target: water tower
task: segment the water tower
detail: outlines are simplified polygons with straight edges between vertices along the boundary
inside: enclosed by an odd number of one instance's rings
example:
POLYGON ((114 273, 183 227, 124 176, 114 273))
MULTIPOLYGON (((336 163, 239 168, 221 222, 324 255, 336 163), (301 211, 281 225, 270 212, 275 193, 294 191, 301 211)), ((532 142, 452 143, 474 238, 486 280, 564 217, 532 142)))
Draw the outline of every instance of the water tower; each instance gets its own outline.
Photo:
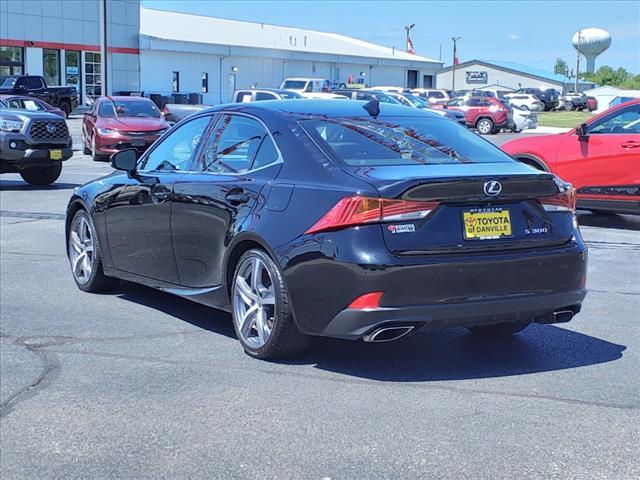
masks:
POLYGON ((595 69, 595 61, 596 57, 608 49, 611 44, 611 35, 606 31, 599 28, 585 28, 576 32, 572 38, 572 43, 575 49, 585 56, 587 63, 586 72, 593 73, 595 69))

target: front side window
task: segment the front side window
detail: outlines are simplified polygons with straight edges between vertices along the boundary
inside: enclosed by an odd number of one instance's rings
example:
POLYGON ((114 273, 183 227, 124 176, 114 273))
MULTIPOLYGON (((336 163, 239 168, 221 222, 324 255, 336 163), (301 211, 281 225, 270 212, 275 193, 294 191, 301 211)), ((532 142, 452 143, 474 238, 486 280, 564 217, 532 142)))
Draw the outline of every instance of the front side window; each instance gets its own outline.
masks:
POLYGON ((173 129, 163 137, 161 141, 141 162, 139 169, 143 171, 185 171, 188 167, 206 130, 210 120, 211 116, 204 116, 189 121, 173 129))
POLYGON ((253 119, 236 115, 225 115, 219 123, 204 149, 199 164, 199 170, 216 173, 241 173, 258 166, 252 166, 255 159, 262 167, 277 160, 277 152, 273 155, 275 148, 269 135, 261 123, 253 119))
POLYGON ((499 149, 480 138, 469 130, 446 119, 426 117, 385 117, 378 119, 359 119, 339 118, 303 121, 302 125, 313 138, 338 160, 349 166, 418 165, 469 163, 506 163, 514 161, 499 149))
POLYGON ((623 134, 627 133, 640 134, 640 104, 635 104, 613 113, 595 122, 589 126, 588 134, 623 134))

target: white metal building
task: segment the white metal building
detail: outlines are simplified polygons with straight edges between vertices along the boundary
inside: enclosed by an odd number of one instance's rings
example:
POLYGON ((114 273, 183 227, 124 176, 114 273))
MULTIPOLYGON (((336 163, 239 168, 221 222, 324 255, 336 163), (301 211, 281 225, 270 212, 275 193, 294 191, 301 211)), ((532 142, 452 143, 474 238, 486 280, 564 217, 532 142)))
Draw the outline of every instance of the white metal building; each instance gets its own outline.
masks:
POLYGON ((442 62, 337 34, 303 29, 177 13, 141 8, 140 23, 140 84, 145 94, 202 93, 204 103, 213 104, 229 101, 234 88, 246 88, 252 85, 267 87, 278 87, 284 78, 298 76, 314 77, 347 83, 350 77, 356 81, 362 78, 368 85, 394 85, 412 87, 427 87, 435 85, 435 74, 442 66, 442 62))
MULTIPOLYGON (((62 85, 75 86, 78 90, 81 101, 102 93, 101 85, 102 79, 100 49, 100 9, 102 2, 98 0, 0 0, 0 75, 20 74, 43 75, 48 85, 62 85)), ((106 5, 107 31, 111 86, 112 91, 140 91, 138 49, 140 0, 107 0, 106 5)))
MULTIPOLYGON (((517 63, 491 60, 472 60, 456 65, 455 70, 455 90, 470 89, 478 89, 490 85, 503 86, 511 89, 526 88, 539 88, 543 89, 552 88, 562 92, 574 90, 574 82, 561 75, 517 63)), ((437 83, 440 88, 452 89, 455 69, 451 65, 437 72, 437 83)), ((592 82, 580 82, 580 89, 592 88, 595 84, 592 82)))
POLYGON ((599 113, 609 108, 614 100, 618 98, 624 100, 634 98, 640 98, 640 90, 634 90, 626 89, 610 86, 602 86, 593 89, 587 90, 584 93, 589 96, 593 96, 597 100, 598 106, 596 113, 599 113))

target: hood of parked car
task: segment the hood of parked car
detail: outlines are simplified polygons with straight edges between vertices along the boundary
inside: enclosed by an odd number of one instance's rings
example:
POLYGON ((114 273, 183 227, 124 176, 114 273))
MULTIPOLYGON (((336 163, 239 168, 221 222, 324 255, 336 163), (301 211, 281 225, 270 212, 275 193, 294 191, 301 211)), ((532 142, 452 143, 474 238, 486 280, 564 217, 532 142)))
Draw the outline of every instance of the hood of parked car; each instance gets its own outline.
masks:
POLYGON ((170 127, 163 117, 156 118, 152 117, 127 117, 105 118, 103 117, 98 120, 98 126, 102 128, 106 128, 121 131, 134 131, 138 132, 147 131, 156 131, 170 127))

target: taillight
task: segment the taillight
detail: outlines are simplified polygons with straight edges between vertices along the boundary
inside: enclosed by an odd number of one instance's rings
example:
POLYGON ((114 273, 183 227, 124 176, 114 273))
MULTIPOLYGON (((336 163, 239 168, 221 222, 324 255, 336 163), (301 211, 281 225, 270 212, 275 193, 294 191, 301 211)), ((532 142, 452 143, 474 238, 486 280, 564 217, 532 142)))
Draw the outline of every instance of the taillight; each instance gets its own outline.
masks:
POLYGON ((575 212, 576 202, 575 189, 570 186, 556 195, 538 198, 538 200, 546 211, 559 212, 575 212))
POLYGON ((438 206, 438 202, 428 201, 430 202, 417 201, 395 200, 356 196, 343 198, 317 222, 305 232, 307 234, 330 230, 334 230, 353 226, 391 221, 417 220, 423 218, 438 206))

